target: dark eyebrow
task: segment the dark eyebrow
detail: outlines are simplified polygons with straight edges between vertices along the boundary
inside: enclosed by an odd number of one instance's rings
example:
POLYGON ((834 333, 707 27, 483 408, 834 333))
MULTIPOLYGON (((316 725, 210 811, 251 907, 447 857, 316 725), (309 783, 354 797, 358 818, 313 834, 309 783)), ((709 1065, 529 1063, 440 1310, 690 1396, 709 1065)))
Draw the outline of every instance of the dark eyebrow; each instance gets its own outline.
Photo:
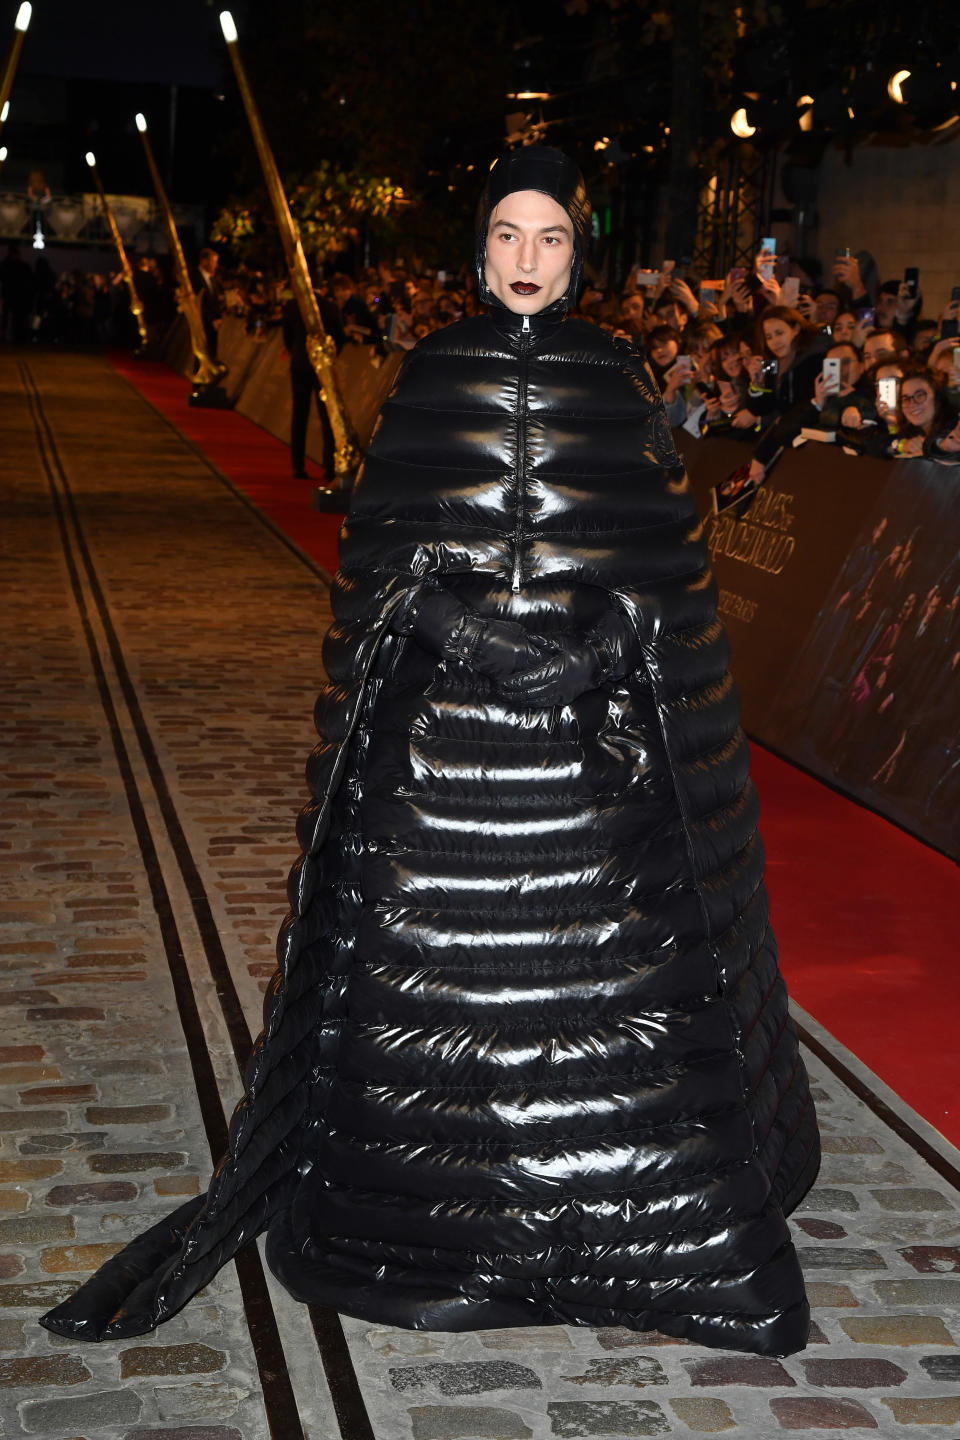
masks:
MULTIPOLYGON (((545 234, 556 232, 569 235, 571 233, 568 226, 560 223, 541 228, 538 233, 545 234)), ((493 228, 504 227, 512 230, 522 228, 504 219, 499 219, 494 224, 493 228)))

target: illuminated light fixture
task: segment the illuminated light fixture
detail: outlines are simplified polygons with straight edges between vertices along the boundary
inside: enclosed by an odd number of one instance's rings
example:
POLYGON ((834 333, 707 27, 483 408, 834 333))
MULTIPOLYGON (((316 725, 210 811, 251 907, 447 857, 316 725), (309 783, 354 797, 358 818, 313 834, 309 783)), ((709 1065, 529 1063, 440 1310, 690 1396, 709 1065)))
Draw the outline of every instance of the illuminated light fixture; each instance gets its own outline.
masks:
POLYGON ((512 100, 534 100, 543 101, 551 99, 549 92, 544 92, 523 91, 521 92, 509 93, 506 98, 512 100))
POLYGON ((90 168, 95 168, 96 164, 95 154, 91 151, 87 151, 84 159, 90 168))
POLYGON ((957 88, 957 81, 953 79, 950 83, 951 92, 952 91, 956 92, 957 88))
POLYGON ((594 143, 594 151, 602 151, 609 147, 611 142, 609 137, 603 137, 594 143))
POLYGON ((812 132, 814 119, 813 112, 815 102, 812 96, 805 94, 798 99, 797 104, 797 108, 803 110, 799 117, 799 127, 802 132, 812 132))
POLYGON ((736 138, 747 139, 756 134, 756 127, 751 126, 748 121, 745 107, 741 107, 731 116, 730 127, 736 138))
POLYGON ((33 249, 42 251, 45 247, 45 241, 40 220, 38 216, 32 244, 33 249))
POLYGON ((141 134, 145 134, 147 131, 147 124, 145 116, 142 113, 138 112, 135 117, 136 127, 141 134))
POLYGON ((4 163, 7 157, 8 152, 6 146, 0 146, 0 164, 4 163))
POLYGON ((8 99, 0 110, 0 125, 5 124, 8 118, 10 109, 10 103, 8 99))
POLYGON ((236 25, 230 11, 225 10, 220 13, 219 17, 222 33, 227 44, 235 44, 238 40, 238 33, 236 25))
POLYGON ((655 147, 652 145, 647 144, 642 147, 642 150, 644 153, 653 154, 655 147))
POLYGON ((904 69, 896 72, 891 76, 887 86, 887 92, 889 96, 895 103, 904 104, 905 102, 901 87, 904 81, 910 78, 911 70, 904 69))
POLYGON ((847 109, 847 114, 850 119, 855 119, 855 113, 852 107, 848 106, 847 109))
POLYGON ((932 127, 933 133, 936 133, 948 129, 960 120, 960 116, 954 115, 938 125, 932 127))
POLYGON ((19 9, 14 24, 15 30, 23 33, 27 31, 30 21, 32 13, 32 5, 24 0, 19 9))

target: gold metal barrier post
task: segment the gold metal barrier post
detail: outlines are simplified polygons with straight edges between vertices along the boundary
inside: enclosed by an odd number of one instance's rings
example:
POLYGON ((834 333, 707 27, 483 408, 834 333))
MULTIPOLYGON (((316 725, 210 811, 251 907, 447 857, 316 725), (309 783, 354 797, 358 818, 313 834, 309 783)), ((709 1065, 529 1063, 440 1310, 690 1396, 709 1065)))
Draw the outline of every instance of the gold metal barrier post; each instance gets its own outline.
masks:
POLYGON ((333 341, 325 332, 300 236, 292 216, 270 145, 239 54, 237 29, 230 11, 220 13, 220 22, 272 204, 293 288, 305 329, 307 354, 319 381, 321 398, 328 414, 335 443, 334 484, 332 488, 318 487, 313 500, 317 508, 341 508, 360 462, 360 448, 345 408, 335 368, 336 352, 333 341))
POLYGON ((137 324, 142 348, 147 348, 148 336, 141 302, 136 290, 133 272, 112 210, 108 202, 96 164, 95 154, 89 151, 85 155, 86 162, 90 168, 97 190, 104 215, 107 221, 120 262, 123 278, 129 292, 130 308, 137 324))
POLYGON ((182 247, 167 197, 159 173, 148 137, 146 120, 142 112, 135 116, 150 171, 158 203, 163 219, 179 292, 179 303, 188 324, 193 352, 197 362, 197 370, 194 376, 194 389, 189 398, 189 403, 217 408, 229 408, 230 402, 218 382, 226 373, 226 366, 212 359, 207 348, 199 304, 193 289, 182 247))
POLYGON ((9 113, 9 99, 19 60, 25 34, 29 26, 33 6, 25 0, 18 9, 14 24, 14 36, 0 75, 0 133, 9 113))

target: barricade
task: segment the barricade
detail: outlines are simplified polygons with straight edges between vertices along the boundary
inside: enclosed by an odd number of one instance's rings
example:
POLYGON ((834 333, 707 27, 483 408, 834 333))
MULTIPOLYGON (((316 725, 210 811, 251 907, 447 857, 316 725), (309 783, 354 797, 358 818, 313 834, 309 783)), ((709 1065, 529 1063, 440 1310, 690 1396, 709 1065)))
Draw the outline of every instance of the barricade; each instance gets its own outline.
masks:
POLYGON ((886 461, 846 455, 837 447, 812 443, 784 454, 741 518, 712 514, 709 490, 745 461, 749 448, 735 441, 712 438, 699 441, 681 432, 677 438, 703 517, 723 615, 731 637, 732 667, 742 694, 744 726, 752 736, 952 855, 960 853, 960 726, 960 468, 921 460, 886 461))
MULTIPOLYGON (((291 394, 288 363, 284 357, 281 328, 275 326, 259 334, 248 332, 244 321, 232 315, 224 317, 218 333, 218 358, 229 367, 223 386, 237 411, 289 445, 290 438, 291 394)), ((362 447, 366 447, 378 412, 393 383, 404 354, 394 351, 377 363, 372 348, 349 343, 337 360, 337 369, 346 408, 362 447)), ((188 378, 193 372, 193 360, 186 323, 179 315, 165 342, 163 355, 167 363, 188 378)), ((322 432, 314 409, 310 412, 305 453, 318 464, 323 464, 322 432)))

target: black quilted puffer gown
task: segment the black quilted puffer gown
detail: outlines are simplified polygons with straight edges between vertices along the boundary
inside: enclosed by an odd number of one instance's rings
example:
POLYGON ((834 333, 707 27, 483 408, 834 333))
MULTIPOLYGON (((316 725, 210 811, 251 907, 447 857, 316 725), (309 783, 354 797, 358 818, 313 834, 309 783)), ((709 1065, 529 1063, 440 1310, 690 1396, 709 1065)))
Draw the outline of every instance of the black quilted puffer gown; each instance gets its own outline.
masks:
POLYGON ((786 1216, 810 1185, 819 1162, 816 1122, 768 921, 755 795, 700 525, 650 375, 637 356, 585 322, 497 311, 435 333, 413 350, 385 407, 343 532, 311 784, 274 983, 230 1146, 208 1192, 129 1247, 44 1323, 77 1339, 139 1334, 179 1308, 241 1244, 266 1227, 269 1264, 295 1296, 384 1324, 442 1330, 562 1323, 654 1329, 707 1344, 780 1355, 804 1347, 810 1317, 786 1216), (560 638, 590 630, 605 607, 620 607, 643 639, 643 664, 629 677, 552 708, 523 708, 461 663, 441 663, 389 629, 392 610, 429 576, 481 611, 560 638))

